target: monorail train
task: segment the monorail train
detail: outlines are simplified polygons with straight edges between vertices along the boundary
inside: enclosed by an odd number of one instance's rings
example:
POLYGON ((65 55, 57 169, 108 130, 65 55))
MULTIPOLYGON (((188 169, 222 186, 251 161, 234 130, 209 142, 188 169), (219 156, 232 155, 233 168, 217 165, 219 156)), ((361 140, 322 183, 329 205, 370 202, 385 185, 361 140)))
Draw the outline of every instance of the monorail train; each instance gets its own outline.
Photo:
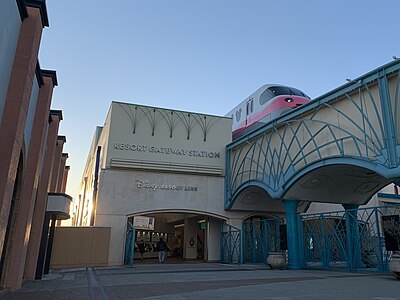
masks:
POLYGON ((232 131, 233 139, 235 139, 276 118, 290 110, 295 108, 310 101, 310 97, 298 89, 286 86, 273 84, 264 85, 248 97, 226 115, 232 117, 233 121, 232 131))

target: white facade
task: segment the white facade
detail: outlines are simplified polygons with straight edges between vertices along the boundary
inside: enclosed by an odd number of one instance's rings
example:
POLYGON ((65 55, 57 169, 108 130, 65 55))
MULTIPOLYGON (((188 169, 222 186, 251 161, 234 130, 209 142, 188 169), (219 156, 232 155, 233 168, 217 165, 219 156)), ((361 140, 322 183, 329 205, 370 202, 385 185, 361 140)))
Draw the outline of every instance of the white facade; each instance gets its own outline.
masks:
POLYGON ((200 240, 205 261, 218 261, 220 256, 220 238, 221 222, 226 221, 235 226, 241 226, 243 219, 250 213, 224 211, 225 146, 231 141, 231 118, 226 118, 123 103, 112 102, 104 127, 97 128, 83 176, 80 195, 75 199, 73 213, 73 225, 83 226, 92 225, 112 228, 109 253, 109 265, 123 265, 125 242, 128 218, 135 216, 155 216, 155 232, 169 235, 167 243, 171 247, 181 247, 183 259, 196 259, 200 240), (96 169, 97 153, 100 153, 98 162, 99 166, 97 185, 96 182, 96 169), (203 226, 204 237, 199 235, 199 226, 203 226), (93 211, 92 224, 90 219, 93 211))

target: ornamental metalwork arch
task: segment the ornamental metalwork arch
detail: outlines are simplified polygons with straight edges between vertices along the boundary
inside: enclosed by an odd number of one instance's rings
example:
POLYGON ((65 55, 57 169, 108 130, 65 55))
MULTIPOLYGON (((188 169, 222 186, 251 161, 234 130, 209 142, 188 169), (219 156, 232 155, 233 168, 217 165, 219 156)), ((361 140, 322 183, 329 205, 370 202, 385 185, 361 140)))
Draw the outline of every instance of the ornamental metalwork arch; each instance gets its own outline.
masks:
POLYGON ((384 186, 400 178, 400 102, 400 60, 395 60, 313 100, 309 103, 298 108, 263 126, 252 133, 237 140, 227 146, 227 163, 225 205, 225 209, 235 209, 235 202, 239 195, 249 187, 256 186, 266 191, 271 200, 278 199, 289 199, 309 201, 315 201, 314 194, 310 190, 320 190, 319 199, 326 202, 364 204, 374 194, 384 186), (336 201, 324 189, 331 189, 336 186, 348 186, 349 199, 339 195, 336 201))

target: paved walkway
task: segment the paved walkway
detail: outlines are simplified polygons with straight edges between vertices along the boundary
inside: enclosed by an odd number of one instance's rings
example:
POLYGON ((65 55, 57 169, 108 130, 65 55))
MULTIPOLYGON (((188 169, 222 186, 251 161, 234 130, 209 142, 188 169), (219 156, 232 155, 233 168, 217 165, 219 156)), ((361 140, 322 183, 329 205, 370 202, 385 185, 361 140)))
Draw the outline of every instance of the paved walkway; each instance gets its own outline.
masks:
POLYGON ((215 263, 193 264, 143 264, 137 263, 134 268, 96 268, 53 271, 42 280, 26 282, 19 291, 4 295, 2 299, 116 299, 253 299, 272 299, 276 300, 299 299, 374 299, 380 300, 400 299, 400 281, 396 281, 393 276, 388 274, 301 270, 271 270, 261 265, 227 265, 215 263))

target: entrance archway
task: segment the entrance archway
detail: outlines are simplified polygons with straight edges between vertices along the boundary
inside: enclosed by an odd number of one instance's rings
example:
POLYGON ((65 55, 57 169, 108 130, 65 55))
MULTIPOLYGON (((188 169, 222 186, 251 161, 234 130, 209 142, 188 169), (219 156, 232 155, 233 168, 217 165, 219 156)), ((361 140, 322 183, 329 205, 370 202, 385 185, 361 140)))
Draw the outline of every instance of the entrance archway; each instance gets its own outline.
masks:
POLYGON ((157 246, 158 242, 162 237, 168 247, 166 262, 170 262, 197 261, 195 262, 219 261, 220 257, 220 245, 221 223, 224 219, 218 216, 210 215, 203 212, 187 211, 157 211, 155 212, 148 212, 132 215, 127 218, 127 223, 133 225, 134 231, 134 251, 126 251, 125 257, 125 261, 129 261, 128 255, 133 252, 133 261, 151 262, 156 263, 158 255, 157 246), (139 248, 139 242, 144 242, 144 252, 141 256, 139 248))

